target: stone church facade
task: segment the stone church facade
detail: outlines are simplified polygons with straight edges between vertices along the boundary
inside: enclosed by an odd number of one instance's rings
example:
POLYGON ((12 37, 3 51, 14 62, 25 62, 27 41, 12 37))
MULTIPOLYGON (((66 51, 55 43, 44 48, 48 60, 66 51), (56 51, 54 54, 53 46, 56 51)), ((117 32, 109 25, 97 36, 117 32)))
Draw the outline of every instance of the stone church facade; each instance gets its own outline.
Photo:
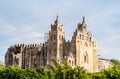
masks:
POLYGON ((98 71, 98 59, 97 46, 96 42, 93 38, 92 34, 91 33, 87 31, 87 27, 84 16, 83 19, 82 23, 78 23, 77 27, 74 33, 73 34, 72 38, 70 41, 66 41, 65 38, 65 32, 63 32, 63 26, 60 22, 57 16, 53 24, 51 24, 51 28, 48 34, 48 38, 46 42, 45 43, 35 44, 26 45, 24 44, 19 44, 9 47, 6 53, 5 58, 5 64, 6 66, 11 65, 16 66, 16 65, 21 67, 22 68, 36 68, 40 66, 45 67, 43 66, 49 65, 53 65, 52 59, 54 59, 59 63, 62 65, 65 62, 63 61, 67 61, 69 65, 73 67, 77 66, 81 66, 83 67, 90 72, 94 72, 98 71))

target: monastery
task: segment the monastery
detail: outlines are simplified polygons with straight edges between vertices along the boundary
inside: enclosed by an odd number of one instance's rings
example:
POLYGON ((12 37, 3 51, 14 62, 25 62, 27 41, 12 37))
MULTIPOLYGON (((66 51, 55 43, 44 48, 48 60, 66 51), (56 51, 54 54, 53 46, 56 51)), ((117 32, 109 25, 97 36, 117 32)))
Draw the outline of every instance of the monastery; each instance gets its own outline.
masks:
POLYGON ((87 71, 92 72, 97 72, 98 70, 98 55, 97 46, 96 42, 91 33, 87 31, 87 27, 84 16, 83 19, 81 23, 78 23, 77 27, 73 33, 73 35, 70 41, 66 41, 65 37, 65 33, 63 30, 63 26, 60 22, 58 16, 57 16, 53 24, 51 24, 51 28, 48 34, 48 38, 46 42, 37 44, 33 44, 27 45, 23 44, 19 44, 12 46, 9 47, 6 53, 5 58, 5 65, 7 66, 11 65, 16 66, 18 66, 22 68, 36 68, 40 66, 45 67, 43 66, 49 65, 53 65, 53 64, 52 60, 54 59, 59 63, 62 65, 66 60, 68 64, 73 67, 79 66, 84 67, 87 71))

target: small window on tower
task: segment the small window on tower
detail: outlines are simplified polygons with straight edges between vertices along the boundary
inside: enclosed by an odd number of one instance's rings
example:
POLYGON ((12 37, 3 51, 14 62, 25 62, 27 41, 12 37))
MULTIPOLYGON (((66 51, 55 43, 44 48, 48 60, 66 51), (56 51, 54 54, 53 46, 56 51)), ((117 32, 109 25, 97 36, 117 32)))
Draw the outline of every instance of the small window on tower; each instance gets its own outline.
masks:
POLYGON ((91 36, 90 38, 90 43, 91 41, 91 36))
POLYGON ((87 60, 86 54, 84 57, 84 62, 88 61, 87 60))
POLYGON ((84 29, 86 29, 86 26, 84 26, 84 29))
POLYGON ((80 35, 80 40, 81 38, 81 33, 80 35))
POLYGON ((86 52, 83 57, 84 57, 83 59, 84 61, 82 62, 87 63, 88 63, 88 56, 87 52, 86 52))
POLYGON ((53 42, 53 35, 51 35, 51 39, 53 42))

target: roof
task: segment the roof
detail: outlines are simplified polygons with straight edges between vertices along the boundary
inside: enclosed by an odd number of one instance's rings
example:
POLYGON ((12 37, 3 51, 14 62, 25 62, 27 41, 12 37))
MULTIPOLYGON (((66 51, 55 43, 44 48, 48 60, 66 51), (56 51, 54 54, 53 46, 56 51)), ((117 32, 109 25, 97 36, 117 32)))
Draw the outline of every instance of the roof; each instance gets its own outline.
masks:
POLYGON ((110 59, 100 58, 97 59, 101 60, 112 61, 110 59))

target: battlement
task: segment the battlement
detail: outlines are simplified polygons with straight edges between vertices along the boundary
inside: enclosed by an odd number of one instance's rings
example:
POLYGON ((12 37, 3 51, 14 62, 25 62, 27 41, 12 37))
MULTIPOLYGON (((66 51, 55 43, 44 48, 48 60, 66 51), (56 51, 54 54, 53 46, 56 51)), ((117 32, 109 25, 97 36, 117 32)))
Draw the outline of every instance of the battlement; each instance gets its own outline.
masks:
POLYGON ((16 44, 12 46, 10 46, 10 48, 23 47, 29 48, 34 47, 32 48, 37 47, 43 47, 44 43, 40 43, 38 44, 25 44, 27 45, 23 44, 16 44))

